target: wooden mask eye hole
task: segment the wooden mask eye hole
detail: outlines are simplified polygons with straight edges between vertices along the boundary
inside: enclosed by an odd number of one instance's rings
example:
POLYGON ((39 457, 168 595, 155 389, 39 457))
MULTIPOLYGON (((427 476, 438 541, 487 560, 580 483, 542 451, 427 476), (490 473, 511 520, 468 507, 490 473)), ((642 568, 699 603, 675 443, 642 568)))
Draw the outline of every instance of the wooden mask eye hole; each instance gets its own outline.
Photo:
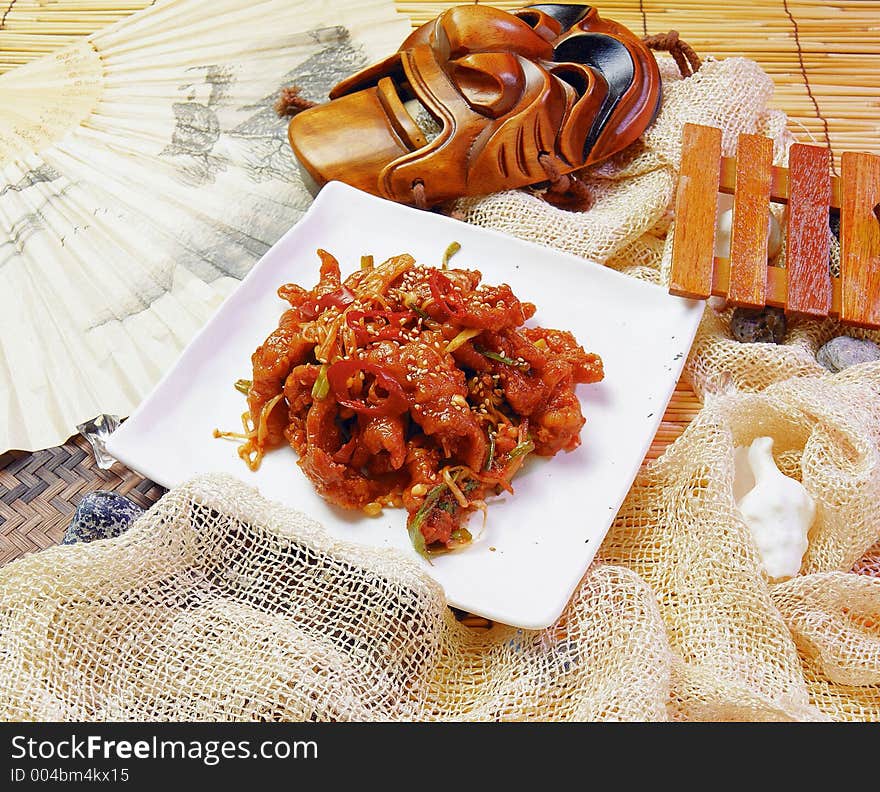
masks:
POLYGON ((513 12, 515 16, 527 24, 539 35, 547 41, 552 41, 558 37, 562 31, 560 23, 552 17, 541 11, 527 7, 513 12))
POLYGON ((563 65, 550 67, 551 72, 554 76, 568 84, 574 89, 578 96, 582 96, 587 92, 589 84, 589 80, 584 71, 583 67, 579 67, 572 64, 561 64, 563 65))
POLYGON ((458 59, 450 64, 454 82, 470 106, 479 113, 497 119, 514 108, 522 95, 524 84, 524 74, 517 58, 509 53, 475 53, 458 59))

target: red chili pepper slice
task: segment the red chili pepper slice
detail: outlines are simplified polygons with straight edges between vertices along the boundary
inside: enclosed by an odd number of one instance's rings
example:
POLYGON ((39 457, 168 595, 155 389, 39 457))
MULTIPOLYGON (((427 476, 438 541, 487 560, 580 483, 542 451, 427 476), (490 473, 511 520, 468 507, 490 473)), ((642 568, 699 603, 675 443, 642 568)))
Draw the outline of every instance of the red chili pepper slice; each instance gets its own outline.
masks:
POLYGON ((330 307, 337 307, 340 311, 355 301, 355 296, 353 292, 344 285, 341 288, 333 292, 324 295, 317 301, 317 308, 319 312, 323 311, 330 307))
POLYGON ((349 408, 358 413, 369 416, 398 416, 408 409, 409 403, 401 385, 384 366, 352 358, 337 361, 328 367, 327 376, 330 387, 338 404, 349 408), (368 402, 364 399, 352 399, 348 387, 348 381, 357 371, 375 376, 374 391, 376 387, 383 389, 387 395, 374 402, 368 402))
POLYGON ((455 288, 452 282, 438 270, 433 270, 428 278, 428 284, 434 301, 449 317, 454 318, 462 316, 465 312, 460 296, 455 292, 455 288))
POLYGON ((412 311, 391 312, 379 309, 368 311, 350 311, 346 317, 347 324, 355 333, 358 344, 364 344, 372 341, 385 340, 403 340, 404 326, 407 322, 417 319, 417 315, 412 311), (385 324, 381 326, 373 325, 374 332, 369 332, 360 320, 384 320, 385 324))
POLYGON ((297 310, 300 316, 300 321, 311 321, 315 319, 318 314, 315 303, 308 301, 298 306, 295 310, 297 310))
POLYGON ((308 301, 302 303, 297 308, 303 320, 308 321, 314 320, 319 314, 331 307, 336 307, 341 311, 354 302, 356 298, 353 292, 343 285, 341 288, 335 291, 321 296, 316 302, 308 301))

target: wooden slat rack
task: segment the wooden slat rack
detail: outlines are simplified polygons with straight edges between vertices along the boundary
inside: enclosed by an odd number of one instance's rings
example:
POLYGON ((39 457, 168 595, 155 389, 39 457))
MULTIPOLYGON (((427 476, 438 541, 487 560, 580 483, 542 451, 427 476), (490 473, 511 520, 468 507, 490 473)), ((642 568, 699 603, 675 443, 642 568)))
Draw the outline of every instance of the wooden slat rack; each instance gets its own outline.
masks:
POLYGON ((777 306, 789 313, 817 317, 837 317, 846 324, 880 329, 880 155, 848 151, 841 156, 841 177, 831 177, 829 149, 801 144, 791 145, 788 169, 772 165, 772 141, 760 135, 740 135, 736 157, 721 157, 721 131, 712 127, 688 124, 683 132, 681 169, 676 197, 670 293, 703 300, 712 295, 725 297, 732 305, 752 307, 777 306), (771 202, 785 204, 786 268, 767 264, 767 221, 771 202), (719 193, 733 194, 733 216, 730 259, 714 257, 715 227, 719 193), (840 213, 840 277, 833 277, 829 270, 829 217, 832 212, 840 213))

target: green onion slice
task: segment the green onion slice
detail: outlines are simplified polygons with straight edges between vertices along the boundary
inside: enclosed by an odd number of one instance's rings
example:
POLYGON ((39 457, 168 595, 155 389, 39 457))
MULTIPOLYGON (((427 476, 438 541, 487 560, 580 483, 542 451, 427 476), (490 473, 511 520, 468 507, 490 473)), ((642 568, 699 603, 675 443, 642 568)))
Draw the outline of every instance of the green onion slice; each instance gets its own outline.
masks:
POLYGON ((510 455, 510 459, 514 459, 528 454, 535 450, 535 446, 532 440, 526 440, 517 444, 511 452, 510 455))
POLYGON ((491 470, 492 465, 494 460, 496 440, 496 436, 494 432, 489 432, 489 449, 487 461, 484 469, 487 471, 491 470))
POLYGON ((456 547, 463 546, 472 543, 472 536, 466 527, 461 527, 452 531, 450 538, 450 547, 456 547))
POLYGON ((461 247, 460 243, 453 241, 445 250, 442 261, 442 269, 447 271, 450 258, 460 251, 461 247))
POLYGON ((327 365, 323 364, 320 369, 319 373, 314 384, 311 393, 314 400, 322 400, 326 398, 330 390, 330 386, 327 374, 327 365))
POLYGON ((422 533, 420 529, 428 513, 447 488, 445 484, 440 484, 431 489, 427 494, 424 501, 407 526, 411 542, 415 550, 430 563, 430 556, 422 533))
POLYGON ((476 345, 474 347, 477 352, 485 357, 510 366, 524 370, 528 369, 528 363, 520 362, 500 354, 476 345))

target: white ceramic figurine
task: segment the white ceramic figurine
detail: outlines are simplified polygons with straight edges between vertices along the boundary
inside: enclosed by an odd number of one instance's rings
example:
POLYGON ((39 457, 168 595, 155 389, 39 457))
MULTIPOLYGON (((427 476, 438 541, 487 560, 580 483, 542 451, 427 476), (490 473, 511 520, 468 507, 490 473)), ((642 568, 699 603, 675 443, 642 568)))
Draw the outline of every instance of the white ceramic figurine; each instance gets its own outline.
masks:
POLYGON ((808 544, 807 535, 816 513, 815 502, 800 482, 786 476, 779 471, 772 456, 773 439, 769 437, 758 437, 749 446, 736 449, 736 475, 734 485, 734 493, 738 507, 753 536, 768 576, 775 579, 792 577, 798 573, 808 544))

